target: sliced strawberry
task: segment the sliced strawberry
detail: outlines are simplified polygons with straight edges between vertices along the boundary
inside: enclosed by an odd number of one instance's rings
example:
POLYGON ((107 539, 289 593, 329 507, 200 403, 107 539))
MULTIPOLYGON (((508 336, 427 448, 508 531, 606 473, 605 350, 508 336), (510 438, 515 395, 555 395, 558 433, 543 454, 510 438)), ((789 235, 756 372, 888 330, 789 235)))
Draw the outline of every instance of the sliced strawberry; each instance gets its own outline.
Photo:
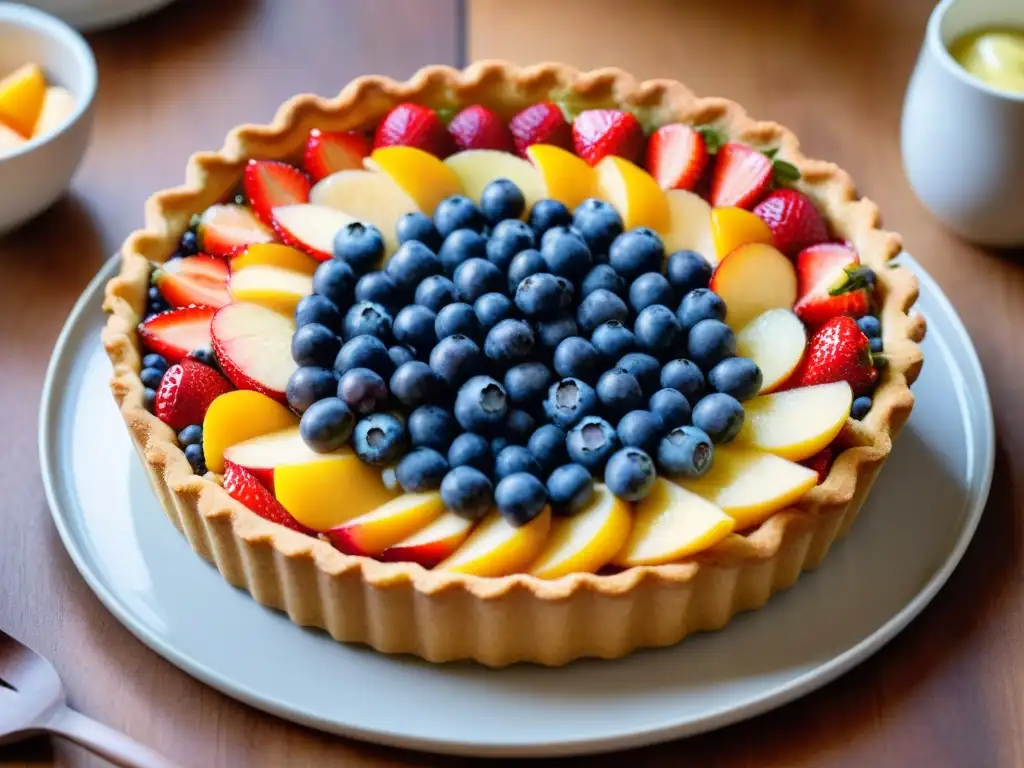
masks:
POLYGON ((525 157, 527 148, 535 143, 551 144, 571 151, 573 143, 572 130, 559 107, 551 102, 539 102, 522 110, 509 121, 509 128, 512 134, 515 151, 521 156, 525 157))
POLYGON ((201 424, 211 403, 219 396, 233 389, 232 385, 214 369, 190 358, 186 358, 170 367, 164 375, 156 394, 154 412, 158 418, 177 431, 194 424, 201 424))
POLYGON ((796 261, 798 284, 798 296, 794 311, 806 325, 812 328, 820 326, 832 318, 844 315, 855 318, 868 314, 870 309, 869 276, 868 270, 860 268, 858 255, 851 249, 837 243, 823 243, 805 249, 798 254, 796 261))
POLYGON ((289 164, 276 161, 250 160, 246 167, 243 180, 243 190, 252 210, 263 223, 273 226, 272 209, 281 206, 308 202, 311 186, 310 178, 299 169, 289 164))
POLYGON ((223 487, 231 497, 265 519, 301 533, 316 535, 313 531, 300 524, 293 518, 268 489, 264 487, 254 475, 242 467, 230 461, 226 461, 223 482, 223 487))
POLYGON ((828 475, 833 461, 834 455, 832 446, 828 445, 816 454, 800 463, 804 466, 815 471, 818 475, 817 485, 823 483, 828 475))
POLYGON ((767 223, 772 232, 773 245, 782 252, 792 256, 811 246, 826 242, 829 236, 826 222, 813 202, 805 195, 793 189, 784 188, 773 191, 753 209, 754 213, 767 223))
POLYGON ((200 217, 198 231, 202 252, 218 256, 227 256, 237 249, 251 244, 271 242, 275 239, 273 230, 265 225, 246 207, 232 203, 211 206, 200 217))
POLYGON ((378 125, 374 139, 374 148, 393 146, 409 146, 421 149, 441 158, 447 157, 452 152, 452 140, 447 129, 435 111, 428 107, 411 103, 402 103, 392 109, 378 125))
POLYGON ((230 275, 227 261, 220 258, 200 254, 194 256, 174 259, 163 264, 154 274, 154 282, 170 306, 175 307, 185 307, 191 305, 205 305, 217 309, 231 302, 231 298, 228 283, 230 275))
POLYGON ((200 306, 190 306, 170 310, 154 316, 139 325, 138 331, 143 345, 149 350, 163 356, 172 364, 178 362, 197 349, 210 347, 212 343, 211 322, 216 311, 214 307, 200 306))
POLYGON ((740 143, 728 142, 719 149, 711 184, 711 204, 716 207, 734 206, 749 209, 760 200, 770 187, 773 177, 773 167, 771 159, 757 150, 740 143))
POLYGON ((877 379, 878 372, 873 363, 869 341, 851 317, 839 316, 828 321, 811 336, 803 359, 785 387, 792 388, 845 381, 849 383, 855 395, 863 394, 869 390, 877 379))
POLYGON ((646 168, 664 190, 673 189, 693 190, 700 180, 709 159, 704 137, 690 126, 677 123, 660 127, 651 136, 647 144, 646 168))
POLYGON ((592 166, 597 164, 603 158, 610 155, 618 156, 634 163, 638 163, 644 150, 644 135, 640 124, 632 113, 615 109, 596 109, 582 111, 574 120, 572 126, 573 143, 576 154, 592 166))
POLYGON ((451 121, 448 128, 457 148, 461 150, 484 149, 496 150, 513 152, 512 137, 508 127, 502 119, 492 111, 481 105, 472 105, 457 113, 451 121))
POLYGON ((314 183, 333 173, 344 170, 361 169, 363 165, 363 159, 370 154, 372 147, 370 141, 359 131, 337 132, 324 132, 314 128, 309 135, 304 152, 303 167, 314 183))

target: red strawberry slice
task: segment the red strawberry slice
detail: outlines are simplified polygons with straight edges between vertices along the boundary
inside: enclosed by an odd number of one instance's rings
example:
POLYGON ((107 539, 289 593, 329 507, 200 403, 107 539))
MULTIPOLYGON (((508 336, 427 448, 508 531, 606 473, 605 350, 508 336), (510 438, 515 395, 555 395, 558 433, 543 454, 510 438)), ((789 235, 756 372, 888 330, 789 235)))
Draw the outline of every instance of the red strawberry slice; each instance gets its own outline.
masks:
POLYGON ((237 249, 253 244, 271 242, 275 239, 273 230, 266 226, 246 207, 235 204, 218 204, 207 209, 200 218, 198 232, 202 249, 205 253, 220 256, 228 256, 237 249))
POLYGON ((838 316, 859 317, 869 313, 870 307, 870 296, 868 290, 868 271, 859 267, 859 259, 855 251, 843 245, 834 243, 823 243, 803 250, 797 255, 798 298, 793 310, 801 320, 813 329, 838 316))
POLYGON ((448 128, 458 150, 488 149, 513 152, 512 137, 508 127, 500 117, 492 111, 481 105, 474 105, 461 110, 451 121, 448 128))
POLYGON ((170 367, 164 375, 156 394, 154 411, 157 417, 178 432, 188 425, 201 424, 211 403, 219 396, 233 389, 232 385, 214 369, 190 358, 186 358, 170 367))
POLYGON ((313 531, 298 523, 277 500, 271 492, 261 484, 253 474, 231 461, 225 461, 225 471, 223 479, 223 487, 231 497, 265 519, 301 533, 316 535, 313 531))
POLYGON ((551 102, 540 102, 526 108, 513 117, 509 123, 515 149, 520 156, 526 157, 526 151, 529 146, 540 143, 554 145, 571 151, 573 142, 572 130, 559 107, 551 102))
POLYGON ((281 206, 308 202, 311 185, 310 178, 299 169, 289 164, 276 161, 250 160, 246 167, 243 180, 243 189, 253 211, 263 223, 272 226, 274 222, 272 212, 273 208, 281 206))
POLYGON ((304 152, 303 167, 314 183, 333 173, 344 170, 361 169, 363 165, 363 159, 369 155, 372 148, 369 140, 361 133, 356 131, 340 132, 324 132, 314 128, 309 135, 304 152))
POLYGON ((851 317, 839 316, 828 321, 811 336, 803 359, 787 384, 787 388, 810 386, 845 381, 849 383, 856 396, 868 391, 877 379, 878 373, 873 364, 869 341, 851 317))
POLYGON ((573 143, 576 154, 592 166, 608 155, 615 155, 637 164, 644 150, 644 136, 642 128, 633 114, 622 110, 610 109, 583 110, 574 120, 572 126, 573 143))
POLYGON ((815 471, 818 475, 817 485, 823 483, 828 476, 834 457, 834 451, 830 444, 813 456, 799 463, 804 466, 815 471))
POLYGON ((210 347, 212 343, 211 322, 216 311, 214 307, 200 306, 191 306, 170 310, 154 316, 139 325, 138 331, 143 345, 148 349, 163 356, 172 364, 180 361, 197 349, 210 347))
POLYGON ((731 142, 722 146, 718 152, 711 184, 711 204, 716 207, 734 206, 748 209, 758 202, 770 187, 773 177, 773 163, 767 156, 755 149, 739 143, 731 142))
POLYGON ((229 274, 228 263, 223 259, 202 254, 176 259, 167 262, 155 272, 154 281, 168 303, 173 307, 184 307, 196 304, 219 308, 231 302, 231 295, 228 288, 229 274))
POLYGON ((402 103, 392 109, 378 125, 374 139, 374 148, 393 146, 409 146, 421 149, 441 158, 447 157, 452 152, 452 140, 447 129, 435 111, 428 107, 411 103, 402 103))
POLYGON ((773 191, 753 209, 754 213, 767 223, 772 232, 773 245, 785 254, 792 256, 811 246, 826 242, 829 236, 827 226, 824 219, 813 202, 805 195, 793 189, 785 188, 773 191))
POLYGON ((700 180, 709 159, 707 148, 703 136, 691 127, 687 125, 677 123, 662 126, 652 134, 648 142, 645 167, 663 189, 693 190, 700 180))

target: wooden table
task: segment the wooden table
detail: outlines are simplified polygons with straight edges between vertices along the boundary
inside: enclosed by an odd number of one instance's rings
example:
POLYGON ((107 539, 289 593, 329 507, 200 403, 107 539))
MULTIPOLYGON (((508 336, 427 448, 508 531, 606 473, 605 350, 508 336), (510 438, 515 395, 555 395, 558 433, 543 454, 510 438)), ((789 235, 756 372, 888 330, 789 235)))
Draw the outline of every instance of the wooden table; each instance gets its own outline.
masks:
MULTIPOLYGON (((887 225, 903 233, 908 248, 943 285, 972 333, 989 378, 1000 435, 995 483, 978 535, 949 584, 920 618, 877 656, 820 692, 756 720, 693 739, 599 759, 564 762, 577 765, 826 766, 1024 766, 1024 527, 1016 486, 1024 480, 1024 407, 1019 407, 1024 365, 1019 339, 1024 322, 1024 273, 1011 253, 997 254, 969 246, 941 230, 912 195, 900 169, 898 132, 901 98, 933 0, 717 0, 713 2, 666 0, 472 0, 316 0, 183 1, 130 27, 92 36, 102 80, 93 147, 68 197, 41 218, 0 243, 0 489, 3 495, 0 542, 0 623, 53 659, 67 683, 72 704, 191 766, 458 765, 456 761, 368 746, 306 730, 248 708, 193 680, 141 645, 102 608, 71 565, 51 524, 39 476, 35 444, 37 398, 50 349, 69 307, 101 263, 141 220, 141 204, 150 191, 179 182, 186 157, 193 150, 218 146, 226 129, 239 122, 267 119, 281 100, 298 91, 331 92, 364 71, 404 76, 425 63, 503 56, 523 63, 556 58, 585 68, 616 63, 641 76, 669 76, 688 82, 698 93, 735 97, 757 116, 785 122, 801 136, 808 154, 838 160, 885 212, 887 225)), ((0 751, 0 761, 17 765, 99 765, 77 749, 37 741, 0 751)))

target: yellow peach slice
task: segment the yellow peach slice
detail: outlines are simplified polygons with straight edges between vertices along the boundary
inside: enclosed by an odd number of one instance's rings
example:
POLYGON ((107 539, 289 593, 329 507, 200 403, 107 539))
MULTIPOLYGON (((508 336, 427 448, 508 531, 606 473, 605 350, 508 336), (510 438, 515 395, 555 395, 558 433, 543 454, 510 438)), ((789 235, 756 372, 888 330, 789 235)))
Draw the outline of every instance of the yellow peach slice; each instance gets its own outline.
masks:
POLYGON ((616 156, 607 156, 595 166, 598 196, 611 204, 619 211, 627 230, 637 227, 648 227, 663 235, 669 232, 671 224, 669 209, 665 193, 649 173, 626 160, 616 156))
POLYGON ((700 196, 685 190, 667 190, 665 195, 669 211, 669 230, 663 236, 666 252, 670 254, 680 250, 693 250, 702 255, 712 266, 718 262, 718 258, 711 230, 711 206, 700 196))
POLYGON ((231 260, 230 265, 233 273, 253 266, 270 266, 310 275, 314 273, 319 263, 297 248, 275 243, 258 243, 249 246, 231 260))
POLYGON ((426 568, 431 568, 447 558, 459 548, 469 535, 475 523, 453 512, 446 511, 431 523, 416 533, 386 549, 379 555, 379 559, 389 562, 415 562, 426 568))
POLYGON ((41 110, 32 132, 33 138, 49 134, 61 127, 73 114, 77 105, 75 98, 68 90, 60 86, 51 86, 46 89, 41 110))
POLYGON ((632 517, 629 505, 615 496, 603 485, 595 485, 593 498, 587 507, 571 517, 557 517, 552 519, 551 529, 546 545, 537 559, 529 566, 529 573, 544 579, 555 579, 572 573, 595 572, 610 561, 625 543, 632 525, 632 517))
POLYGON ((378 228, 384 237, 388 255, 397 249, 396 224, 401 217, 408 213, 420 210, 416 203, 388 174, 366 170, 343 170, 326 177, 312 187, 310 194, 310 203, 336 209, 357 220, 372 224, 378 228))
POLYGON ((375 556, 430 524, 444 512, 444 504, 439 493, 435 492, 404 494, 369 512, 349 520, 325 533, 335 546, 345 553, 354 555, 375 556))
POLYGON ((613 559, 616 564, 625 567, 644 565, 658 565, 673 562, 711 547, 726 537, 734 529, 734 520, 715 505, 695 494, 663 478, 657 478, 649 495, 635 505, 632 531, 626 543, 613 559))
POLYGON ((738 247, 751 243, 772 244, 772 231, 761 218, 747 210, 737 207, 711 208, 711 228, 718 261, 723 259, 738 247))
POLYGON ((534 144, 527 149, 527 155, 540 173, 544 189, 544 197, 560 201, 572 211, 584 200, 595 195, 596 187, 596 175, 594 170, 583 160, 572 153, 556 146, 543 144, 534 144))
POLYGON ((236 390, 221 395, 209 406, 203 422, 203 450, 208 469, 216 473, 224 472, 224 451, 232 446, 262 435, 273 433, 297 426, 299 419, 285 406, 264 394, 251 390, 236 390))
POLYGON ((490 512, 468 538, 452 555, 437 566, 437 570, 442 570, 484 577, 498 577, 524 571, 540 553, 548 537, 551 521, 550 507, 545 507, 541 514, 525 525, 516 528, 497 512, 490 512))
POLYGON ((737 355, 752 359, 760 368, 762 375, 761 395, 771 392, 787 381, 803 357, 807 341, 805 326, 790 309, 776 308, 762 313, 749 322, 736 336, 737 355))
POLYGON ((238 465, 253 474, 267 487, 272 490, 274 486, 274 470, 280 466, 309 463, 320 459, 321 455, 309 448, 302 439, 297 426, 257 436, 231 445, 224 449, 224 460, 238 465))
POLYGON ((849 416, 853 398, 852 388, 844 381, 800 388, 759 396, 744 403, 745 418, 743 427, 737 438, 738 443, 764 450, 792 461, 801 461, 816 454, 835 439, 849 416))
POLYGON ((442 199, 464 193, 459 178, 450 167, 433 155, 420 149, 406 146, 391 146, 373 150, 371 157, 381 171, 389 175, 395 182, 416 204, 421 211, 431 216, 442 199))
POLYGON ((0 122, 0 156, 13 152, 25 144, 27 140, 14 130, 0 122))
POLYGON ((458 176, 465 195, 478 203, 485 187, 494 180, 504 178, 513 182, 522 192, 526 203, 523 216, 524 220, 534 203, 545 197, 545 187, 540 173, 533 164, 517 156, 500 150, 465 150, 452 155, 443 162, 458 176))
POLYGON ((252 302, 290 316, 294 314, 298 301, 313 292, 311 274, 267 265, 254 265, 231 273, 229 284, 229 288, 233 298, 237 301, 252 302))
POLYGON ((739 331, 760 314, 770 309, 782 308, 791 309, 796 301, 797 281, 795 269, 791 261, 773 246, 759 243, 752 243, 738 247, 718 264, 712 275, 710 288, 724 300, 727 310, 725 322, 735 331, 739 331))
POLYGON ((26 64, 0 81, 0 120, 26 138, 31 136, 43 106, 46 89, 46 82, 42 70, 35 64, 26 64))

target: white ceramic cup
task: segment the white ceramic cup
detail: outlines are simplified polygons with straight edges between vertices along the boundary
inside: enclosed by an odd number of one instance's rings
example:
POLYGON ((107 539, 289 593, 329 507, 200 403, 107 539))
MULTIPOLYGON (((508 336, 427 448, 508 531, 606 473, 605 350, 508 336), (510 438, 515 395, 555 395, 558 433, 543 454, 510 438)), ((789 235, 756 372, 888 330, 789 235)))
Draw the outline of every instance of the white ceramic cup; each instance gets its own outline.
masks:
POLYGON ((947 47, 964 34, 990 26, 1024 28, 1024 0, 943 0, 931 13, 925 39, 905 97, 902 120, 901 139, 904 168, 913 189, 927 208, 949 229, 968 240, 996 247, 1024 245, 1024 96, 996 89, 971 76, 951 56, 947 47))

